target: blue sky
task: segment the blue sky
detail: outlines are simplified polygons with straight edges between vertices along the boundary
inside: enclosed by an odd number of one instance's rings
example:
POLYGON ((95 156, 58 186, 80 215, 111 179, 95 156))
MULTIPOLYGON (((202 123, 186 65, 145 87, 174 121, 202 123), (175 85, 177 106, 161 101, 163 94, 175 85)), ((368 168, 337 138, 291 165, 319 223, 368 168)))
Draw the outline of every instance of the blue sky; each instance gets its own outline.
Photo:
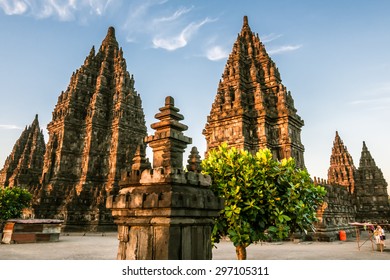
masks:
POLYGON ((298 113, 306 121, 302 133, 302 141, 305 146, 305 162, 310 175, 326 178, 335 131, 339 133, 358 168, 363 140, 390 184, 389 142, 390 131, 388 122, 390 118, 390 16, 390 1, 367 1, 283 1, 217 0, 213 1, 145 0, 134 1, 58 0, 0 0, 0 167, 24 128, 33 121, 35 114, 39 114, 39 120, 48 141, 46 128, 59 95, 68 85, 72 72, 79 68, 93 45, 98 48, 105 36, 109 26, 115 26, 117 39, 124 52, 129 72, 134 75, 136 89, 141 96, 149 133, 153 133, 149 125, 155 121, 154 116, 163 104, 165 96, 172 95, 190 129, 185 134, 193 139, 193 145, 197 146, 203 158, 205 142, 202 132, 216 93, 217 86, 233 44, 241 29, 243 16, 247 14, 252 31, 258 33, 267 50, 279 69, 284 84, 292 93, 298 113))

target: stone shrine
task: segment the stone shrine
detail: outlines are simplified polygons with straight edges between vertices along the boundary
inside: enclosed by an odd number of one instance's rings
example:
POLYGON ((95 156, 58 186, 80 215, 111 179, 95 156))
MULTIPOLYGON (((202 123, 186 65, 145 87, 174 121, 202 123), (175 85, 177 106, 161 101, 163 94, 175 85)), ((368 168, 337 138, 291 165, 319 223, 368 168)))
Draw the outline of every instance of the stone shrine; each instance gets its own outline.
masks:
POLYGON ((114 28, 111 26, 97 53, 93 47, 80 68, 72 75, 68 88, 60 94, 57 104, 54 108, 52 121, 47 125, 49 137, 44 158, 41 187, 32 190, 35 195, 35 214, 37 218, 53 218, 65 220, 65 230, 102 230, 114 227, 111 215, 105 208, 105 200, 108 195, 117 192, 122 170, 130 164, 138 146, 146 135, 146 128, 140 95, 136 91, 134 87, 134 78, 128 72, 122 49, 118 47, 114 28))
POLYGON ((353 160, 346 147, 340 137, 337 131, 336 132, 335 141, 334 139, 333 146, 330 161, 330 166, 328 170, 328 180, 330 184, 334 184, 338 185, 343 186, 347 189, 350 194, 354 193, 355 185, 356 169, 353 163, 353 160))
POLYGON ((249 26, 247 17, 245 15, 243 25, 227 61, 222 77, 219 83, 217 93, 203 132, 207 143, 207 150, 215 148, 223 142, 227 142, 229 146, 247 150, 254 153, 263 148, 269 148, 276 159, 294 157, 298 166, 304 168, 304 147, 301 142, 301 129, 304 123, 294 106, 294 101, 290 93, 283 84, 277 67, 267 53, 264 46, 257 35, 252 32, 249 26))
POLYGON ((358 170, 357 168, 355 193, 356 199, 357 213, 356 218, 360 221, 374 221, 378 223, 389 222, 390 216, 390 211, 389 198, 387 190, 387 183, 380 168, 378 168, 364 141, 363 144, 358 170))
POLYGON ((8 186, 12 187, 17 186, 26 188, 38 185, 42 171, 43 163, 43 159, 45 151, 45 145, 43 133, 39 126, 38 115, 36 115, 31 125, 27 126, 26 127, 15 144, 10 155, 6 159, 3 169, 0 170, 0 186, 8 186))
MULTIPOLYGON (((132 167, 132 172, 123 177, 120 183, 121 189, 119 195, 111 196, 107 199, 107 208, 111 209, 114 220, 118 227, 118 235, 119 243, 117 259, 125 260, 196 260, 212 258, 211 237, 213 218, 218 216, 223 206, 223 201, 215 196, 210 189, 211 179, 208 175, 203 175, 197 172, 183 170, 183 153, 186 146, 192 142, 191 138, 184 136, 182 132, 187 130, 187 126, 178 122, 184 119, 175 106, 173 97, 166 97, 165 105, 155 117, 161 121, 150 125, 156 130, 154 135, 146 137, 145 141, 153 148, 153 168, 142 168, 147 166, 138 163, 146 162, 143 151, 137 154, 132 167)), ((194 169, 198 170, 196 166, 197 161, 196 148, 188 160, 195 165, 194 169)), ((143 146, 139 150, 143 150, 143 146)))

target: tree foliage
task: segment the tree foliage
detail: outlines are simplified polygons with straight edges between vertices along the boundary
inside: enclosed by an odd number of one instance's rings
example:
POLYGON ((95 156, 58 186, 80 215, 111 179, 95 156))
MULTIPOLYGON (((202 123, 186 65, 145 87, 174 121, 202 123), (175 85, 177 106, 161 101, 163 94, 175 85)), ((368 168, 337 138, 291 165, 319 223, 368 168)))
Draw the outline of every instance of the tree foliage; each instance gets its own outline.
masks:
POLYGON ((275 239, 284 239, 297 230, 301 232, 311 228, 316 219, 316 210, 322 201, 326 193, 324 187, 313 184, 307 171, 296 168, 294 159, 284 159, 280 161, 274 160, 269 149, 260 150, 254 156, 247 151, 229 148, 225 142, 219 148, 210 151, 207 158, 202 163, 203 172, 210 175, 212 179, 212 189, 214 193, 224 199, 224 207, 215 223, 212 234, 212 241, 218 243, 223 236, 228 236, 236 247, 244 248, 257 241, 275 239))
POLYGON ((6 187, 4 188, 0 188, 0 220, 5 220, 15 218, 20 218, 23 209, 29 206, 32 198, 32 196, 27 190, 17 187, 6 187))

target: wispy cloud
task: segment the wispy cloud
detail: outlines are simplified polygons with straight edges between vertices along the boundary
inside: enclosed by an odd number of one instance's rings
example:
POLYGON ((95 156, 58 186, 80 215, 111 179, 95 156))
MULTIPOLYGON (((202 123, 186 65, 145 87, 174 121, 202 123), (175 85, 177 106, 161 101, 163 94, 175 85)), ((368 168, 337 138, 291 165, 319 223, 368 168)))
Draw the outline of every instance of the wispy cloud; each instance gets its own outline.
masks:
POLYGON ((286 46, 281 46, 276 48, 270 49, 268 52, 269 55, 272 55, 284 53, 294 51, 301 48, 303 46, 301 45, 284 45, 286 46))
POLYGON ((0 129, 9 130, 19 130, 23 129, 23 128, 16 126, 18 125, 1 124, 0 125, 0 129))
POLYGON ((178 35, 172 36, 162 37, 164 36, 156 36, 153 40, 153 46, 156 48, 160 48, 165 49, 169 51, 172 51, 182 47, 186 46, 188 42, 197 31, 206 23, 214 21, 214 20, 207 18, 202 21, 198 23, 192 22, 185 27, 178 35))
POLYGON ((206 56, 209 60, 214 61, 216 61, 227 58, 229 54, 228 50, 225 49, 220 46, 213 46, 206 51, 206 56))
POLYGON ((359 107, 361 109, 374 111, 385 110, 389 110, 390 106, 390 83, 384 83, 379 85, 375 88, 371 88, 365 91, 365 93, 361 94, 362 98, 354 100, 349 103, 350 105, 359 107))
POLYGON ((62 1, 50 0, 0 0, 0 7, 6 15, 30 15, 36 18, 41 19, 53 17, 61 21, 70 21, 78 19, 84 20, 85 17, 93 15, 102 16, 109 5, 110 5, 111 1, 101 0, 66 0, 62 1))
POLYGON ((193 8, 182 8, 174 12, 165 5, 168 2, 164 0, 136 0, 129 2, 127 16, 122 25, 122 27, 127 33, 127 42, 136 42, 143 37, 153 38, 155 34, 160 33, 164 30, 171 30, 176 25, 176 21, 183 15, 188 12, 193 8))
POLYGON ((168 22, 176 20, 183 15, 189 13, 193 8, 193 6, 189 8, 180 8, 173 13, 172 15, 168 16, 163 16, 154 20, 156 22, 154 23, 168 22))
POLYGON ((194 6, 187 6, 175 7, 169 2, 161 0, 146 0, 140 1, 134 0, 129 7, 128 17, 123 25, 123 29, 127 32, 127 36, 126 40, 133 43, 137 42, 146 41, 151 43, 151 47, 158 49, 162 49, 170 51, 174 51, 187 46, 199 29, 207 23, 215 21, 215 19, 205 18, 194 18, 194 6))
POLYGON ((28 6, 25 1, 19 0, 7 1, 9 0, 0 0, 0 7, 4 12, 7 15, 19 15, 23 14, 28 10, 28 6))
POLYGON ((263 43, 267 43, 275 40, 283 36, 281 35, 283 34, 278 34, 273 33, 266 35, 262 36, 261 40, 263 43))

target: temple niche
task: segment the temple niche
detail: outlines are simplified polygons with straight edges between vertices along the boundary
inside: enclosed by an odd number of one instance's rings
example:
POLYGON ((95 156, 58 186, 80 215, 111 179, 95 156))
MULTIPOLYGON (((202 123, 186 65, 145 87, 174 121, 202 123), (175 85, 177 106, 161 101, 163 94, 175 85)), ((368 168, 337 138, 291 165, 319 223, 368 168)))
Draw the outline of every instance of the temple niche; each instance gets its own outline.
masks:
POLYGON ((65 91, 61 92, 52 115, 52 120, 47 126, 49 137, 46 149, 41 180, 41 186, 34 189, 35 212, 36 218, 56 218, 65 220, 65 230, 77 230, 81 227, 90 230, 96 230, 114 227, 110 212, 105 209, 106 196, 117 192, 122 170, 132 161, 138 147, 146 135, 146 129, 141 99, 134 86, 135 82, 133 76, 128 73, 122 49, 118 46, 114 28, 110 27, 97 53, 93 47, 80 68, 73 73, 69 85, 65 91))
POLYGON ((38 185, 42 171, 43 163, 43 159, 45 151, 45 145, 43 133, 39 126, 38 115, 36 115, 31 125, 25 128, 19 138, 15 143, 11 153, 7 158, 3 167, 0 171, 0 186, 7 186, 12 187, 16 186, 26 188, 38 185))
POLYGON ((207 151, 217 147, 223 142, 227 142, 229 146, 247 150, 254 153, 263 148, 269 148, 276 159, 293 157, 296 161, 298 167, 304 168, 304 147, 301 141, 301 132, 304 122, 298 114, 291 94, 283 84, 277 67, 267 53, 258 35, 253 33, 249 26, 247 17, 245 15, 243 25, 227 61, 222 77, 219 83, 217 93, 214 101, 203 132, 207 143, 207 151))

